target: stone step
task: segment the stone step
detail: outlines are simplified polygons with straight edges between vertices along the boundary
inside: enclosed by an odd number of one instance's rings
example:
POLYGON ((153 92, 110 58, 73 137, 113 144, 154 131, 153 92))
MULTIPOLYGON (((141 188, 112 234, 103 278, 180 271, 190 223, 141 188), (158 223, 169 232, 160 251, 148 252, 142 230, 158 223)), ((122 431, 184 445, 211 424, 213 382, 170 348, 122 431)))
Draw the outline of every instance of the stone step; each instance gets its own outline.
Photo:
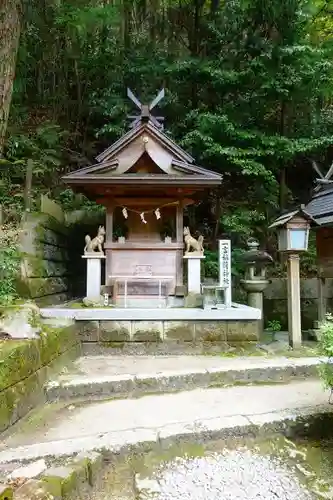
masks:
POLYGON ((34 460, 41 458, 70 456, 76 453, 102 450, 106 453, 127 453, 132 450, 150 450, 157 446, 169 446, 181 439, 194 442, 200 442, 229 436, 278 431, 285 429, 298 418, 307 418, 311 415, 332 411, 328 401, 329 394, 324 391, 319 380, 308 380, 276 385, 244 386, 208 389, 198 389, 180 393, 152 395, 137 399, 115 400, 101 402, 55 403, 34 411, 23 421, 13 427, 0 441, 0 463, 34 460))
POLYGON ((63 374, 48 383, 46 391, 48 401, 67 400, 74 398, 89 398, 103 399, 111 396, 122 397, 134 397, 149 393, 174 392, 202 388, 217 387, 240 384, 286 383, 293 380, 318 377, 318 367, 326 358, 295 358, 277 357, 273 358, 263 357, 250 357, 224 358, 216 356, 163 356, 158 357, 150 356, 95 356, 83 356, 75 362, 71 372, 63 374))

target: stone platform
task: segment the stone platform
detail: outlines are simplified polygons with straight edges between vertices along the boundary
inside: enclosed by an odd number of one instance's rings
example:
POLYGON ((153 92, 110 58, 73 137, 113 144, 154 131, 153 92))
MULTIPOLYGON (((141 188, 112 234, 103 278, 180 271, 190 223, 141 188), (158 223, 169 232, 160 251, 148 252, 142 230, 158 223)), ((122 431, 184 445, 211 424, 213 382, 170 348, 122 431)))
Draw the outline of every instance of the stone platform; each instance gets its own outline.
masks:
POLYGON ((222 309, 176 308, 144 309, 107 307, 101 308, 85 308, 55 307, 42 309, 41 313, 44 318, 70 318, 76 321, 81 331, 81 340, 87 342, 157 342, 161 341, 206 342, 224 342, 257 341, 259 337, 259 321, 261 317, 261 311, 257 309, 244 305, 233 303, 232 307, 222 309))

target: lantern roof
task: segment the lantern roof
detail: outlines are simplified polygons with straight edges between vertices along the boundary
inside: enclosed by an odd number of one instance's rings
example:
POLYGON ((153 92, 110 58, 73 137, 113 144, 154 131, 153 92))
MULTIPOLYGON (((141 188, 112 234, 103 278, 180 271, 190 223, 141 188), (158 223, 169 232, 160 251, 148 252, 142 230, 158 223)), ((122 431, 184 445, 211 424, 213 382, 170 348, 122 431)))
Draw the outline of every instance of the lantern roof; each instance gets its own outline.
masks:
POLYGON ((296 209, 283 213, 277 218, 274 221, 269 227, 269 229, 272 229, 281 227, 285 225, 293 219, 296 218, 302 218, 309 222, 311 226, 312 225, 317 226, 318 222, 313 218, 311 214, 309 214, 307 210, 304 209, 304 205, 303 204, 300 208, 296 209))

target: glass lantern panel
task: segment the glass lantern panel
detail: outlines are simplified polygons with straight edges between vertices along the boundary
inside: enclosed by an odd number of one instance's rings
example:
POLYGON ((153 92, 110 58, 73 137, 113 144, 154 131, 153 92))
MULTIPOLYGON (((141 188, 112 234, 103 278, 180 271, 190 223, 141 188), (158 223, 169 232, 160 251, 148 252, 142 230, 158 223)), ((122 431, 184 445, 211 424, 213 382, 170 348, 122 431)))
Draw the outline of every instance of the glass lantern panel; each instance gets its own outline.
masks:
POLYGON ((305 229, 290 229, 290 249, 293 250, 307 250, 307 230, 305 229))

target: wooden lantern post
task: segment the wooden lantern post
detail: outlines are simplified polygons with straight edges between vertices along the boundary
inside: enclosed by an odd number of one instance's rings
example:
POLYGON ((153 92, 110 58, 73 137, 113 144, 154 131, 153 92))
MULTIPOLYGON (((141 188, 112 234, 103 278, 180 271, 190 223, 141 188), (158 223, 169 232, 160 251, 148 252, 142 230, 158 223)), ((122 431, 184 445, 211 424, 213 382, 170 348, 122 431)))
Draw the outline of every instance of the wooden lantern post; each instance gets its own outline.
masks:
POLYGON ((311 225, 317 225, 316 221, 301 207, 301 209, 283 214, 271 224, 270 228, 278 229, 278 251, 287 254, 288 309, 288 320, 289 342, 290 346, 294 348, 299 348, 302 344, 300 296, 300 253, 306 251, 308 247, 309 230, 311 225))

